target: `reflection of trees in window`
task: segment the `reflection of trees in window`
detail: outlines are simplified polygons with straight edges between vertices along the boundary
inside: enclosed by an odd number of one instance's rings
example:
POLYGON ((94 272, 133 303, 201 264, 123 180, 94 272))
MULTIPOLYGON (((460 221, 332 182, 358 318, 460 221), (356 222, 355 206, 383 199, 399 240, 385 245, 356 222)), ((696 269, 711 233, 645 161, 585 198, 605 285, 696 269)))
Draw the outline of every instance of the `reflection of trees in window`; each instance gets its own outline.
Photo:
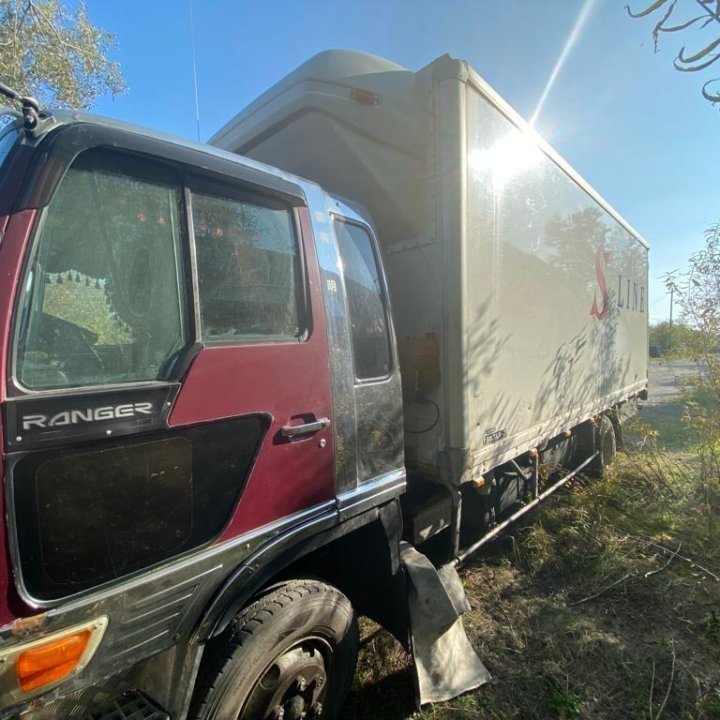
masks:
POLYGON ((109 153, 91 152, 81 156, 64 178, 50 204, 40 230, 31 273, 31 298, 27 313, 27 335, 24 346, 29 376, 23 380, 32 385, 35 372, 35 387, 77 385, 160 378, 168 360, 184 343, 179 266, 179 190, 165 170, 109 153))
POLYGON ((194 228, 196 237, 221 239, 226 238, 247 246, 256 246, 260 244, 260 224, 256 208, 245 203, 200 195, 194 195, 195 201, 193 207, 194 228))
POLYGON ((356 374, 358 378, 370 378, 386 376, 390 369, 389 337, 378 268, 369 237, 364 229, 350 223, 335 221, 335 228, 342 265, 348 302, 356 374))
POLYGON ((92 278, 75 270, 71 270, 66 273, 46 274, 43 309, 47 314, 63 319, 73 318, 74 323, 98 335, 98 345, 125 345, 132 342, 132 328, 115 313, 106 294, 104 278, 92 278))
MULTIPOLYGON (((177 266, 173 238, 178 233, 177 208, 177 191, 127 175, 85 168, 70 170, 53 201, 44 232, 48 237, 44 257, 38 258, 48 278, 64 279, 71 282, 65 290, 53 289, 47 301, 54 297, 65 302, 65 309, 44 307, 46 311, 77 323, 82 316, 106 329, 111 321, 124 328, 124 338, 148 331, 148 325, 163 321, 160 317, 149 314, 152 302, 171 300, 177 295, 176 273, 167 271, 177 266), (97 292, 101 288, 104 294, 106 307, 97 301, 97 292), (83 300, 95 309, 95 315, 82 306, 83 300), (85 281, 79 278, 90 278, 89 286, 85 281)), ((169 313, 173 325, 177 328, 177 316, 169 313)))
POLYGON ((298 293, 298 256, 291 212, 285 206, 273 207, 197 193, 193 195, 193 221, 198 261, 198 272, 203 333, 207 337, 235 337, 239 335, 296 336, 299 332, 298 293))
MULTIPOLYGON (((253 253, 253 249, 258 248, 261 243, 260 225, 256 214, 251 207, 243 203, 205 196, 195 195, 193 206, 194 233, 204 268, 217 274, 212 278, 215 284, 228 282, 233 275, 242 272, 246 282, 262 283, 268 281, 266 269, 262 267, 264 258, 261 253, 253 253)), ((208 287, 210 278, 206 273, 201 280, 205 286, 205 292, 217 292, 217 288, 208 287)))

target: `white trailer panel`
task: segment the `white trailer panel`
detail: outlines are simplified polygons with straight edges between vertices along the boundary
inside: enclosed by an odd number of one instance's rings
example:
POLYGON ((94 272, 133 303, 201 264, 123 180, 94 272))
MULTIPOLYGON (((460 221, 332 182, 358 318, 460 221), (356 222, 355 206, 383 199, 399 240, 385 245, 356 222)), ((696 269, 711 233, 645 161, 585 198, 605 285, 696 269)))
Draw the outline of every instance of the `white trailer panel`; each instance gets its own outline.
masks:
POLYGON ((418 472, 453 483, 469 480, 642 390, 646 383, 647 333, 647 247, 635 232, 500 99, 466 63, 443 56, 415 74, 380 58, 348 51, 327 51, 310 60, 251 104, 217 134, 212 143, 303 175, 369 209, 385 252, 403 373, 407 464, 418 472))
POLYGON ((508 459, 540 439, 550 437, 646 387, 647 364, 647 248, 622 221, 533 142, 532 134, 507 117, 484 91, 470 81, 466 84, 466 157, 467 211, 466 348, 468 428, 474 466, 479 472, 496 464, 503 456, 508 459))

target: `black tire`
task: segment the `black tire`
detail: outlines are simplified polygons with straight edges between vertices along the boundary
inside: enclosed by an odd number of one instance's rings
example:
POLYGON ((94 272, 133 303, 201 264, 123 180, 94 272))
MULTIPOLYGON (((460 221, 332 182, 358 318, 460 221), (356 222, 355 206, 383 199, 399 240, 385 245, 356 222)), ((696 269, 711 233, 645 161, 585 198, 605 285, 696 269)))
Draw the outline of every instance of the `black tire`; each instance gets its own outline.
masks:
POLYGON ((608 417, 603 416, 599 425, 594 428, 595 436, 595 448, 598 452, 597 456, 587 467, 586 474, 595 478, 601 478, 604 474, 608 466, 614 461, 617 451, 617 446, 615 430, 612 423, 608 417))
POLYGON ((349 600, 335 588, 316 580, 293 580, 272 589, 238 614, 223 635, 209 643, 201 667, 189 717, 198 720, 259 720, 304 717, 308 720, 322 716, 323 720, 338 717, 352 681, 358 653, 358 628, 356 616, 349 600))

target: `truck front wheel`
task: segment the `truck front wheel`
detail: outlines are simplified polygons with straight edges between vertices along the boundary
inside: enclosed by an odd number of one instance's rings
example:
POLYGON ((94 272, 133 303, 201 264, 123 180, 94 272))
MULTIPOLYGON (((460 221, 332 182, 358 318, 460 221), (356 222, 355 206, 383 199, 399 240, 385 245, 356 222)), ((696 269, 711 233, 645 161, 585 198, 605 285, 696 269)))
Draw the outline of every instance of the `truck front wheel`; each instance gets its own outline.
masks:
POLYGON ((292 580, 272 589, 238 614, 224 634, 209 644, 201 667, 190 717, 201 720, 291 720, 337 717, 348 692, 356 664, 358 645, 358 629, 356 616, 349 600, 335 588, 315 580, 292 580))

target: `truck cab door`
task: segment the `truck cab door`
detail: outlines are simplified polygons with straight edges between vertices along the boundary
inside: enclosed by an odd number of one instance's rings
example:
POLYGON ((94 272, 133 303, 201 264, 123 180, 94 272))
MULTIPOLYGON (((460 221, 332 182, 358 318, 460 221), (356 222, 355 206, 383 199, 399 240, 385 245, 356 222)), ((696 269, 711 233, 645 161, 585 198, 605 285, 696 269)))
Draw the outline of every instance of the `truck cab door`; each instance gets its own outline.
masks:
POLYGON ((325 318, 309 211, 301 185, 277 174, 202 151, 106 126, 64 126, 44 139, 31 158, 39 178, 19 201, 0 249, 0 259, 15 275, 8 291, 0 294, 0 336, 7 339, 9 358, 2 409, 10 547, 20 595, 32 606, 54 603, 146 572, 213 545, 234 544, 248 553, 254 545, 237 541, 241 536, 268 537, 293 524, 334 514, 332 403, 325 318))
POLYGON ((319 258, 326 302, 333 386, 336 494, 341 514, 350 515, 398 495, 405 488, 402 400, 399 366, 385 276, 378 245, 371 226, 353 209, 334 199, 329 199, 329 211, 326 217, 315 216, 319 258))

